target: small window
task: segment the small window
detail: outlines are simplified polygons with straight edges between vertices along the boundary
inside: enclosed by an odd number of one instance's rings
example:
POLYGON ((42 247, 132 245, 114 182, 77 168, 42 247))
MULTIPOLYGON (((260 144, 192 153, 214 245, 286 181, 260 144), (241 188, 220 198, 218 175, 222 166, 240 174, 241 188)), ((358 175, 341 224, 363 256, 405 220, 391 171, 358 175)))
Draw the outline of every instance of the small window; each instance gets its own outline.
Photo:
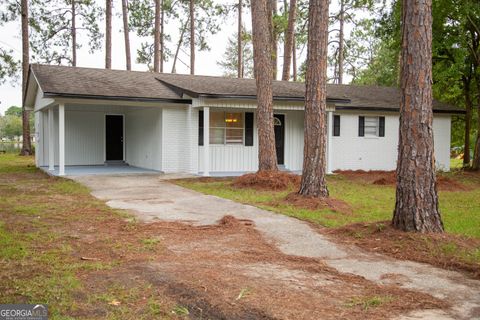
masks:
POLYGON ((244 124, 243 113, 233 112, 221 112, 215 111, 210 113, 210 126, 209 130, 210 138, 210 144, 243 144, 244 140, 244 124))
POLYGON ((199 128, 198 137, 198 144, 199 146, 203 146, 204 144, 204 112, 203 110, 199 110, 199 123, 198 130, 199 128))
POLYGON ((369 117, 359 116, 359 136, 372 137, 385 137, 385 117, 369 117))
POLYGON ((340 136, 340 115, 334 115, 333 128, 333 136, 340 136))
POLYGON ((367 137, 377 137, 379 132, 379 118, 377 117, 365 117, 364 132, 364 136, 367 137))

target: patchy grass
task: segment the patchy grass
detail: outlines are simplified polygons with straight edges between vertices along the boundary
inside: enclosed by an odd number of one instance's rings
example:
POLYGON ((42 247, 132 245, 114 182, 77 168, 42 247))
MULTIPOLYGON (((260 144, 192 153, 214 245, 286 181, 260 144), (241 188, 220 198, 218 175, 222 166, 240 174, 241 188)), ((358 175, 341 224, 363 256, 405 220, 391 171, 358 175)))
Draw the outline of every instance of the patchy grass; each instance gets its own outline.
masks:
MULTIPOLYGON (((341 273, 324 266, 320 260, 291 257, 283 254, 270 244, 250 225, 232 221, 214 226, 195 227, 171 222, 140 223, 123 211, 113 210, 90 195, 87 189, 71 181, 50 177, 33 168, 33 159, 9 155, 0 155, 0 302, 5 303, 45 303, 49 305, 50 319, 202 319, 277 318, 296 319, 296 310, 329 318, 341 314, 346 318, 356 318, 361 311, 361 318, 378 319, 397 316, 419 308, 447 308, 450 304, 425 294, 391 286, 381 286, 363 278, 341 273), (299 280, 300 294, 282 281, 271 277, 244 275, 246 270, 259 263, 289 271, 296 270, 313 274, 320 273, 333 280, 330 286, 310 288, 310 279, 299 280), (377 297, 394 296, 392 301, 377 301, 377 297), (350 307, 344 306, 345 300, 354 304, 350 307)), ((240 199, 269 202, 279 198, 278 194, 244 190, 240 199)), ((230 197, 236 197, 234 190, 227 188, 230 197)))
POLYGON ((289 193, 296 191, 292 188, 281 191, 269 191, 235 187, 230 179, 194 179, 178 180, 176 184, 204 193, 214 195, 308 221, 320 226, 329 228, 333 231, 327 231, 339 240, 355 244, 369 250, 380 252, 402 259, 424 262, 450 269, 466 271, 476 277, 480 276, 476 270, 480 270, 480 174, 456 170, 449 173, 441 173, 443 177, 449 179, 465 188, 460 191, 439 191, 440 208, 447 235, 443 237, 410 235, 402 237, 402 233, 393 233, 390 223, 395 203, 395 187, 391 185, 376 185, 358 178, 353 179, 343 174, 328 176, 327 181, 331 197, 346 202, 350 207, 349 212, 336 211, 326 208, 311 210, 290 204, 284 200, 289 193))
MULTIPOLYGON (((295 190, 291 189, 284 191, 266 191, 244 188, 235 188, 228 179, 214 180, 190 179, 176 181, 180 185, 204 193, 214 195, 243 203, 251 204, 262 208, 316 223, 326 227, 339 227, 353 223, 382 221, 391 219, 395 202, 395 188, 391 186, 377 185, 352 180, 340 174, 327 177, 327 181, 331 197, 344 201, 351 206, 353 214, 345 214, 334 212, 328 209, 314 210, 309 210, 282 203, 281 202, 287 195, 295 190)), ((466 185, 470 186, 472 190, 455 192, 445 191, 439 191, 440 207, 445 227, 447 232, 472 237, 480 238, 480 187, 480 176, 470 175, 465 175, 460 172, 452 172, 445 175, 466 185)))
POLYGON ((351 307, 359 307, 364 311, 366 311, 372 308, 378 307, 385 303, 391 302, 394 298, 391 296, 373 296, 371 297, 354 297, 350 299, 346 302, 346 306, 351 307))
MULTIPOLYGON (((106 259, 81 260, 79 252, 84 251, 80 246, 85 232, 83 222, 92 226, 100 222, 113 220, 123 221, 126 215, 110 209, 103 203, 90 196, 88 189, 72 181, 58 178, 49 177, 35 168, 32 157, 21 157, 9 153, 0 155, 0 302, 5 303, 44 303, 49 305, 49 315, 51 319, 95 318, 126 319, 153 318, 152 309, 133 308, 132 304, 145 298, 158 301, 168 300, 154 292, 145 292, 142 285, 126 287, 119 287, 116 283, 98 287, 84 280, 87 275, 93 275, 99 272, 111 272, 122 267, 116 251, 136 253, 147 247, 154 251, 158 243, 153 239, 144 243, 132 241, 129 245, 122 244, 118 246, 108 238, 108 234, 101 234, 92 241, 101 241, 102 250, 114 254, 114 258, 106 259), (112 305, 104 297, 110 294, 128 303, 117 306, 112 305)), ((168 314, 174 303, 157 305, 154 313, 168 319, 176 316, 168 314)), ((102 252, 93 252, 88 255, 100 254, 102 252)))

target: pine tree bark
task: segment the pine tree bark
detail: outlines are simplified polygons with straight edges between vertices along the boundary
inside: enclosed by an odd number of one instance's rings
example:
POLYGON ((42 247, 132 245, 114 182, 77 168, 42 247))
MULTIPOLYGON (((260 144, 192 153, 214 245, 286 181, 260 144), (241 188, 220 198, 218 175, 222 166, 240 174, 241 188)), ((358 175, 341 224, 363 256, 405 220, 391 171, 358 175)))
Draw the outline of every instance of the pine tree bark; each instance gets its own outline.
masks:
POLYGON ((296 0, 290 0, 289 12, 288 17, 288 23, 285 37, 284 48, 284 56, 282 76, 282 80, 286 81, 290 80, 290 66, 292 58, 293 46, 294 40, 294 36, 296 17, 296 0))
POLYGON ((237 48, 238 52, 237 59, 237 74, 238 78, 243 78, 243 51, 242 38, 243 34, 242 21, 242 7, 243 5, 242 0, 239 0, 238 5, 238 32, 237 30, 238 36, 238 44, 237 48))
MULTIPOLYGON (((21 17, 22 39, 22 102, 26 90, 28 74, 29 66, 29 33, 28 26, 29 12, 28 0, 21 0, 21 17)), ((21 155, 31 155, 32 153, 30 132, 30 128, 29 113, 26 109, 24 104, 22 107, 22 134, 23 140, 22 144, 21 155)))
MULTIPOLYGON (((477 171, 480 170, 480 79, 479 70, 475 69, 477 89, 477 93, 479 93, 477 96, 477 116, 478 114, 477 121, 477 134, 474 152, 474 158, 472 162, 472 169, 477 171)), ((480 55, 478 59, 480 60, 480 55)))
POLYGON ((274 80, 277 78, 277 67, 278 63, 277 52, 277 47, 278 41, 274 22, 274 18, 277 12, 277 0, 268 0, 267 7, 268 13, 267 18, 270 23, 269 26, 270 33, 271 49, 272 55, 271 53, 272 76, 274 80))
POLYGON ((160 5, 161 10, 160 23, 160 58, 159 56, 160 62, 160 72, 164 73, 164 18, 165 14, 164 5, 164 0, 161 0, 160 5))
POLYGON ((397 167, 396 202, 392 223, 395 228, 405 231, 430 232, 443 232, 443 225, 439 211, 436 181, 433 137, 432 82, 432 1, 404 0, 402 16, 402 47, 401 82, 402 98, 400 108, 400 120, 399 143, 397 167))
POLYGON ((257 110, 258 135, 259 143, 259 172, 264 171, 278 171, 275 144, 275 138, 273 122, 273 102, 272 79, 272 55, 270 26, 271 22, 268 18, 268 13, 267 0, 256 0, 251 2, 252 22, 253 47, 254 51, 254 72, 256 81, 257 93, 257 101, 258 105, 257 110))
POLYGON ((470 156, 470 134, 471 130, 472 112, 473 106, 471 98, 471 92, 470 88, 471 82, 470 77, 464 76, 463 75, 462 79, 464 90, 465 106, 466 110, 465 119, 465 127, 464 148, 464 152, 463 167, 469 167, 471 159, 470 156))
POLYGON ((344 31, 345 9, 345 0, 341 0, 340 3, 339 24, 339 37, 338 58, 338 84, 342 84, 343 82, 344 66, 344 31))
POLYGON ((126 70, 131 70, 131 58, 130 39, 129 34, 128 13, 128 5, 127 0, 122 0, 122 14, 123 22, 124 36, 125 48, 126 66, 126 70))
POLYGON ((160 34, 161 4, 161 0, 155 0, 155 9, 154 30, 154 72, 159 72, 160 70, 160 34))
POLYGON ((112 49, 112 0, 106 0, 106 40, 105 61, 105 68, 107 69, 111 69, 112 61, 112 53, 111 55, 112 49))
POLYGON ((292 66, 293 72, 292 70, 293 76, 293 81, 295 81, 295 83, 298 79, 297 72, 297 58, 296 39, 294 34, 293 38, 292 57, 292 66))
POLYGON ((327 140, 326 107, 327 61, 328 47, 327 43, 328 39, 328 12, 329 0, 310 0, 309 9, 308 43, 306 81, 306 89, 304 144, 304 155, 302 177, 299 193, 304 196, 321 197, 328 197, 328 191, 325 178, 326 172, 326 152, 327 140))
POLYGON ((195 27, 194 6, 194 0, 190 0, 189 6, 190 16, 190 74, 194 75, 195 73, 195 27))
POLYGON ((76 4, 75 0, 70 0, 72 1, 71 6, 72 22, 71 27, 72 47, 72 66, 76 66, 77 64, 77 45, 76 24, 76 4))

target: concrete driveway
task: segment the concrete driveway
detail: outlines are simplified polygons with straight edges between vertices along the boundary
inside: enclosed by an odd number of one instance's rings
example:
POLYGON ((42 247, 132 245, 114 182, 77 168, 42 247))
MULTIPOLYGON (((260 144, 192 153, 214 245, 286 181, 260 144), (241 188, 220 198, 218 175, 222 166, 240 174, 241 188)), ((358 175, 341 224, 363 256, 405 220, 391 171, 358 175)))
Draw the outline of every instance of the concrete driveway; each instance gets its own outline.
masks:
POLYGON ((454 306, 448 313, 440 310, 423 310, 401 319, 480 319, 480 281, 468 279, 462 274, 433 267, 429 265, 406 261, 397 260, 384 256, 362 252, 357 248, 348 248, 334 243, 302 221, 217 197, 206 195, 172 184, 167 180, 185 177, 185 176, 151 174, 153 175, 82 176, 73 178, 91 189, 94 196, 104 201, 112 208, 129 210, 145 223, 157 220, 178 221, 195 225, 213 225, 226 215, 231 215, 239 219, 247 219, 253 221, 255 226, 264 236, 266 240, 275 244, 284 254, 323 259, 325 263, 343 273, 350 273, 361 276, 380 284, 397 284, 394 279, 405 279, 400 286, 423 292, 448 301, 454 306))

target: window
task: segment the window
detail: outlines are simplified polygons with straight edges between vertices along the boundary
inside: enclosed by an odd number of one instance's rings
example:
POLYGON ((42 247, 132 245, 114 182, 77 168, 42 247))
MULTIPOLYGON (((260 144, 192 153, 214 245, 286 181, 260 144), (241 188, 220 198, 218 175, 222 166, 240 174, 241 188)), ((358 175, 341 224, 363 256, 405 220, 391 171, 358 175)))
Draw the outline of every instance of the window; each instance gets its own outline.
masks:
POLYGON ((210 144, 243 144, 244 140, 244 124, 243 113, 233 112, 221 112, 215 111, 210 113, 210 126, 209 130, 210 138, 210 144))
POLYGON ((333 120, 333 136, 340 136, 340 115, 334 115, 333 120))
POLYGON ((372 137, 385 137, 385 117, 369 117, 359 116, 359 136, 372 137))

